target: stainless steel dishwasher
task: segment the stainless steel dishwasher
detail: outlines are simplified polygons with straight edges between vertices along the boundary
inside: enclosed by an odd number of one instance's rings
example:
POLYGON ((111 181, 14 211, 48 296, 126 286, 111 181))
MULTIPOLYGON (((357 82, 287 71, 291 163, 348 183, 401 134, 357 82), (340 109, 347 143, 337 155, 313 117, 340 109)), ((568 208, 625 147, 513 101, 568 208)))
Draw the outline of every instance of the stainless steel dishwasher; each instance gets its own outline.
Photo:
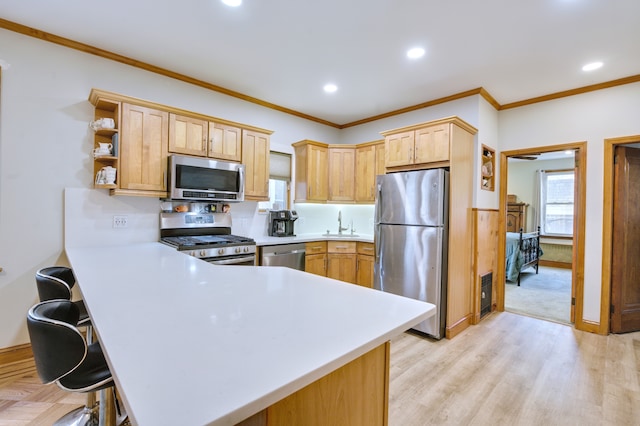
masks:
POLYGON ((294 244, 270 245, 261 247, 261 261, 260 265, 265 266, 283 266, 304 271, 305 269, 305 243, 296 243, 294 244))

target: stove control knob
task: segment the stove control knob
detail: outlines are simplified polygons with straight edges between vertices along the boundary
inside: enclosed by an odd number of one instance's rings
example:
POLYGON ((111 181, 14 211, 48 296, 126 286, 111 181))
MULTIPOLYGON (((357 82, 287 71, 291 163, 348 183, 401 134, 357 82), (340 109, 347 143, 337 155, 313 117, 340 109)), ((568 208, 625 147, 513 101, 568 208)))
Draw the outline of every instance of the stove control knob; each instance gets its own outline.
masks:
POLYGON ((219 248, 221 249, 218 249, 218 254, 224 254, 225 250, 223 248, 219 248))
POLYGON ((197 255, 198 254, 194 251, 191 251, 189 254, 191 255, 189 256, 196 257, 197 255))
POLYGON ((206 250, 202 250, 201 249, 200 254, 201 257, 205 257, 206 255, 206 250))
POLYGON ((235 253, 241 253, 241 247, 240 249, 239 247, 235 249, 235 253))
POLYGON ((244 247, 244 252, 247 253, 249 252, 249 247, 244 247))

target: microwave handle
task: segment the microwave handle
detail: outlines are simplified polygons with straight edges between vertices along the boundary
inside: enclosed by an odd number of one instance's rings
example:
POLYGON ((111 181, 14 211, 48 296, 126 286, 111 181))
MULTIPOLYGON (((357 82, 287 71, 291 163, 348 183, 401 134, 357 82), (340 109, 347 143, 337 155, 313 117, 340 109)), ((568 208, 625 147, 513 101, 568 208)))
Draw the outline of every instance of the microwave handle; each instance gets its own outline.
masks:
POLYGON ((240 183, 239 181, 241 187, 239 188, 241 193, 244 195, 244 191, 245 173, 245 169, 244 167, 240 167, 239 172, 239 177, 240 183))

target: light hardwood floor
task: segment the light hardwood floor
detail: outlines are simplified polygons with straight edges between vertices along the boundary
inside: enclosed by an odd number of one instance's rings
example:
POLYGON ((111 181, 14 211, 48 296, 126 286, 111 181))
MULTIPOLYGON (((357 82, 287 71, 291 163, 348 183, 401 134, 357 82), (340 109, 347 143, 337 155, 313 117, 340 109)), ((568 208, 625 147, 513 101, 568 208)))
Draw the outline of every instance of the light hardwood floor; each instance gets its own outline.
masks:
MULTIPOLYGON (((640 425, 640 333, 602 336, 576 331, 572 327, 505 312, 492 314, 451 340, 434 341, 407 332, 392 341, 391 352, 389 426, 455 425, 640 425)), ((85 397, 61 391, 55 385, 43 386, 34 375, 0 383, 0 426, 29 425, 49 425, 66 412, 83 403, 85 397)))
POLYGON ((406 333, 392 341, 390 383, 389 426, 422 425, 640 425, 640 333, 603 336, 577 331, 569 326, 505 312, 496 312, 451 340, 435 342, 406 333))

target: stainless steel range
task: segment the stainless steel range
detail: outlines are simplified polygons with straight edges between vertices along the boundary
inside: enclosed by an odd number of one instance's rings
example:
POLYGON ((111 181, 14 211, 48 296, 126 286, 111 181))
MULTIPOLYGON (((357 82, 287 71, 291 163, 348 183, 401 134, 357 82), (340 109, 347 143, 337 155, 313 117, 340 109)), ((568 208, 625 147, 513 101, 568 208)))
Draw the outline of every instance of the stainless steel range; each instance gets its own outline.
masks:
POLYGON ((195 213, 191 212, 179 213, 164 213, 160 214, 160 241, 190 255, 201 259, 213 264, 224 265, 255 265, 256 243, 252 238, 231 235, 231 216, 226 213, 195 213))

